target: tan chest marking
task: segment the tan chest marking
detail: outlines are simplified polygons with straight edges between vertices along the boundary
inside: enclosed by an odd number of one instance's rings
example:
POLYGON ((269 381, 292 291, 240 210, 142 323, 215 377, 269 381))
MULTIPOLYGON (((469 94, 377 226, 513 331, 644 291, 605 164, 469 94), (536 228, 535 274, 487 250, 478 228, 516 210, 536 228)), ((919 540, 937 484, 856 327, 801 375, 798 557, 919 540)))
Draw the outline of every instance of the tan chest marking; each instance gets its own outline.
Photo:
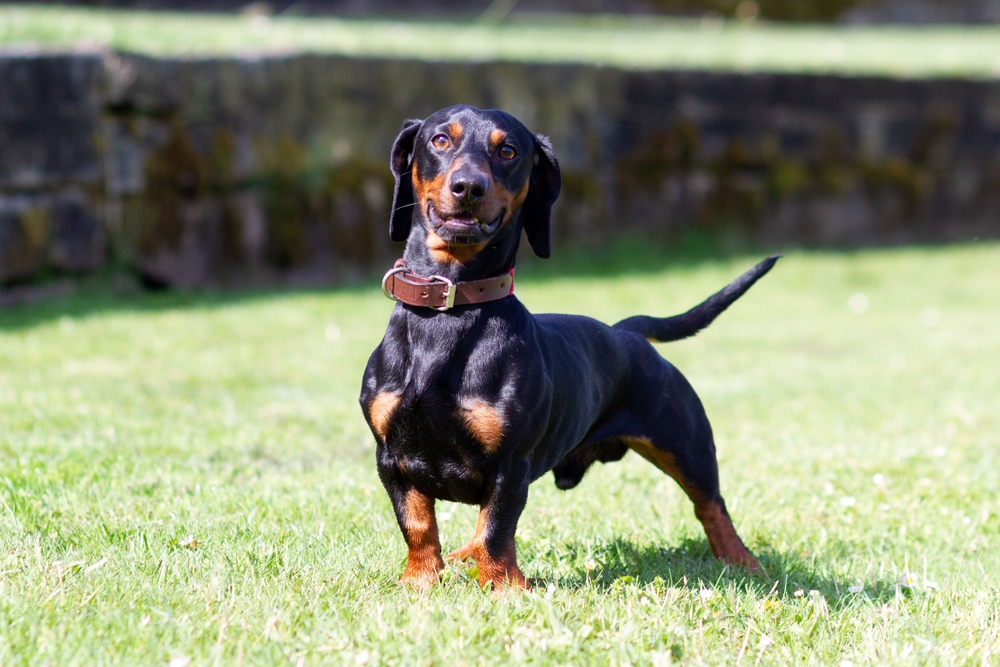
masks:
POLYGON ((401 399, 399 395, 391 392, 381 392, 374 397, 369 405, 369 414, 373 429, 378 436, 383 439, 385 438, 390 421, 398 406, 401 399))
POLYGON ((494 453, 501 444, 504 432, 504 422, 502 413, 495 407, 484 401, 476 399, 463 402, 460 407, 460 412, 467 429, 482 446, 487 453, 494 453))

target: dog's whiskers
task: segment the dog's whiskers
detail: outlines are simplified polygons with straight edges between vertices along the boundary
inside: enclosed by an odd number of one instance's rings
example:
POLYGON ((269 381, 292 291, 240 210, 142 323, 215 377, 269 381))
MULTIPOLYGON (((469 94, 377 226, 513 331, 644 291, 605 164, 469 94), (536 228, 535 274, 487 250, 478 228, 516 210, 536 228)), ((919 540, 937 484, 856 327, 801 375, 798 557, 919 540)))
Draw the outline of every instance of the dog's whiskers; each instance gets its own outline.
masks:
POLYGON ((413 207, 417 206, 417 203, 410 203, 412 204, 407 204, 393 208, 388 212, 378 218, 379 221, 383 220, 398 211, 408 207, 413 207))

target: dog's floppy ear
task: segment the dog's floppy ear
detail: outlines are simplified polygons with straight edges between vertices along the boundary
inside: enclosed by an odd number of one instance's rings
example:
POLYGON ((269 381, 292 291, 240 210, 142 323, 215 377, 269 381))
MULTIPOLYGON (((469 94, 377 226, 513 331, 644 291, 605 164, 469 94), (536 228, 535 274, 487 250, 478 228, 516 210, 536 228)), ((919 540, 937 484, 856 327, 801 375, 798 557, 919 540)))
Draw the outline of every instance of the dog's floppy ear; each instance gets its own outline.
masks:
POLYGON ((412 218, 412 209, 415 202, 413 189, 411 163, 415 138, 424 121, 417 119, 409 119, 404 122, 401 130, 395 141, 391 151, 390 166, 395 179, 395 186, 389 224, 389 233, 392 241, 403 242, 407 240, 410 231, 412 218))
POLYGON ((523 227, 531 247, 537 256, 547 259, 551 254, 550 231, 550 221, 551 207, 559 195, 561 187, 561 177, 558 163, 554 155, 550 140, 542 135, 535 135, 536 148, 534 157, 535 163, 531 176, 528 193, 522 208, 523 216, 523 227))

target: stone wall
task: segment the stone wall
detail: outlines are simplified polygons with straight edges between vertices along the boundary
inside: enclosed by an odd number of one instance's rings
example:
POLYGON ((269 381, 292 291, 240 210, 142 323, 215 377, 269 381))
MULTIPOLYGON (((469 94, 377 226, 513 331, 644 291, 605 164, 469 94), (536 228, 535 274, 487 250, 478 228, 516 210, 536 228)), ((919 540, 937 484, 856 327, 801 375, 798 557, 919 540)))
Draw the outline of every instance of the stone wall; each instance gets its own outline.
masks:
POLYGON ((0 282, 27 279, 50 272, 95 270, 105 265, 107 254, 106 232, 99 208, 104 183, 99 142, 103 104, 101 88, 104 71, 101 57, 68 55, 41 58, 17 55, 0 58, 0 282))
POLYGON ((690 233, 732 237, 775 247, 796 244, 830 246, 942 241, 1000 235, 1000 81, 902 80, 816 76, 627 71, 587 66, 435 63, 302 55, 253 59, 158 59, 120 54, 0 55, 0 285, 58 274, 93 271, 109 265, 134 269, 149 283, 185 287, 215 284, 327 283, 380 268, 399 252, 386 237, 391 188, 387 154, 402 120, 457 102, 508 109, 535 131, 550 134, 564 170, 564 188, 554 216, 554 243, 599 246, 624 233, 671 243, 690 233))
MULTIPOLYGON (((722 16, 733 16, 741 0, 533 0, 529 2, 480 0, 125 0, 68 0, 69 4, 136 9, 225 12, 262 12, 295 15, 379 16, 422 17, 465 20, 481 18, 485 20, 499 20, 511 13, 523 15, 529 13, 620 13, 646 15, 702 16, 706 13, 722 16)), ((756 0, 751 12, 767 19, 829 21, 854 8, 877 8, 920 0, 756 0)), ((968 5, 992 0, 921 0, 926 3, 968 5)), ((33 0, 42 4, 50 0, 33 0)))
MULTIPOLYGON (((1000 0, 754 0, 741 6, 742 0, 534 0, 530 2, 479 0, 63 0, 63 4, 137 9, 226 12, 242 11, 302 15, 377 16, 425 17, 466 20, 500 20, 509 13, 522 15, 530 12, 613 13, 695 16, 706 15, 752 17, 783 21, 842 21, 850 23, 1000 23, 1000 0)), ((50 0, 20 0, 24 2, 50 3, 50 0)))

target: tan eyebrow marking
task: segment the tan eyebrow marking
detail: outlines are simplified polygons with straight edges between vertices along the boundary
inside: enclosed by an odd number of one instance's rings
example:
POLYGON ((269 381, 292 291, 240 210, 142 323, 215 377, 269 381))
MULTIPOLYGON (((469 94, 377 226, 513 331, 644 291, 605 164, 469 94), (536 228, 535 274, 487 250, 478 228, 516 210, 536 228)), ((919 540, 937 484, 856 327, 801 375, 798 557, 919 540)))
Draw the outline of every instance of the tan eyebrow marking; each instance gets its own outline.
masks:
POLYGON ((502 130, 497 129, 492 131, 490 135, 489 145, 491 152, 497 148, 503 143, 507 136, 502 130))

